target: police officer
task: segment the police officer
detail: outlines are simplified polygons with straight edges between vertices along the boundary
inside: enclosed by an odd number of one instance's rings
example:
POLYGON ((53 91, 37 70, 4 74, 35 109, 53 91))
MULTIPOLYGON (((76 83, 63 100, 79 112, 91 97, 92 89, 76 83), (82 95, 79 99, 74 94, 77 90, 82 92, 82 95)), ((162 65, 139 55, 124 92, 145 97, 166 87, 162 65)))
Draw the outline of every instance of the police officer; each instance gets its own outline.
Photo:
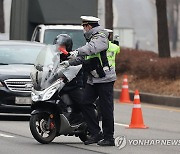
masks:
MULTIPOLYGON (((115 67, 115 62, 116 56, 119 52, 120 54, 120 46, 114 43, 113 36, 113 31, 110 29, 104 29, 110 34, 108 35, 109 43, 107 52, 107 56, 109 64, 109 65, 115 67)), ((98 111, 98 115, 101 120, 102 117, 101 112, 98 101, 100 100, 97 100, 96 103, 98 111)))
POLYGON ((71 60, 64 62, 64 65, 68 66, 69 65, 76 65, 80 62, 83 62, 81 56, 86 56, 86 59, 84 63, 86 68, 87 64, 90 67, 87 82, 84 93, 82 103, 82 109, 84 117, 88 125, 89 130, 91 134, 91 136, 88 140, 83 143, 86 145, 96 143, 101 146, 114 146, 114 115, 113 92, 113 86, 116 79, 115 67, 109 64, 109 60, 106 55, 108 47, 108 32, 104 30, 104 29, 100 27, 98 22, 100 19, 95 17, 89 16, 81 16, 82 21, 82 25, 84 29, 84 35, 87 41, 87 44, 81 47, 74 51, 70 52, 71 56, 70 55, 71 60), (101 130, 97 116, 95 112, 93 102, 99 97, 99 105, 102 112, 102 127, 103 135, 101 130), (87 60, 89 62, 86 64, 87 60))
POLYGON ((114 40, 113 37, 113 31, 110 29, 106 29, 104 30, 108 31, 109 35, 108 38, 110 42, 111 40, 111 43, 116 44, 118 47, 119 45, 119 41, 118 40, 119 36, 117 35, 114 36, 114 40))
POLYGON ((115 67, 115 59, 117 54, 120 53, 120 47, 118 42, 118 46, 116 43, 113 42, 116 40, 113 40, 113 35, 112 37, 113 31, 110 29, 105 29, 109 34, 108 38, 109 40, 109 47, 107 51, 107 56, 109 60, 109 64, 115 67))

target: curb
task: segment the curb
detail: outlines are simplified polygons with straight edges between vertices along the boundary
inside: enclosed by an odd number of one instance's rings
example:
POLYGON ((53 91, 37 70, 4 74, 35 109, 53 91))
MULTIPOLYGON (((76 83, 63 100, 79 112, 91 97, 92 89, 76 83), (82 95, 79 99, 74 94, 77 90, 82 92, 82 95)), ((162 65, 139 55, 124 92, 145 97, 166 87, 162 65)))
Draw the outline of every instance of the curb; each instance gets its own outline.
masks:
MULTIPOLYGON (((163 105, 176 107, 180 107, 180 97, 170 96, 163 95, 159 95, 155 94, 147 93, 140 92, 140 100, 143 102, 151 104, 163 105)), ((119 89, 114 89, 114 99, 119 99, 121 90, 119 89)), ((130 95, 130 99, 133 100, 134 98, 134 92, 132 91, 129 92, 130 95)))

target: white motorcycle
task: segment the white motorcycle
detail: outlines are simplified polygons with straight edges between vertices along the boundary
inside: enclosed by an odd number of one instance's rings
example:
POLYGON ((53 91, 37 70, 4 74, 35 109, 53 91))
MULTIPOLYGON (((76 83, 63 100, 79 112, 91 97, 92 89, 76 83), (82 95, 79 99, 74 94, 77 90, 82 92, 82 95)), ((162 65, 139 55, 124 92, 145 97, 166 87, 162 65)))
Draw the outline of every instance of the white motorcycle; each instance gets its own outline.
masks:
POLYGON ((81 65, 75 66, 71 66, 66 68, 60 64, 61 53, 58 51, 56 51, 52 45, 47 45, 40 53, 38 56, 33 69, 31 73, 31 77, 33 85, 31 96, 33 102, 31 107, 33 111, 32 110, 30 121, 30 129, 33 136, 37 141, 43 144, 47 144, 53 141, 54 138, 61 135, 71 136, 73 135, 80 138, 80 140, 84 142, 88 136, 88 132, 87 125, 84 121, 82 114, 80 112, 77 116, 77 123, 73 124, 68 120, 73 111, 73 103, 66 94, 60 95, 61 89, 77 75, 82 66, 81 65))

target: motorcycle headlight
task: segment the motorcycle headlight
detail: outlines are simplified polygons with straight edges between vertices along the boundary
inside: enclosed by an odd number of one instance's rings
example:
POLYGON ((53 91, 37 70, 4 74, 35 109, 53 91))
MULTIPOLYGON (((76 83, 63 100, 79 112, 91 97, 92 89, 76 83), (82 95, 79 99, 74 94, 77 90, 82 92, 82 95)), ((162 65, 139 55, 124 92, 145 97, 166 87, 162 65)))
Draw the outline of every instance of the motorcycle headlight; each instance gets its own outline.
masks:
POLYGON ((48 89, 48 92, 47 90, 43 96, 43 100, 42 98, 43 101, 46 100, 50 99, 54 94, 56 91, 56 87, 51 87, 53 88, 48 89))
POLYGON ((2 83, 0 81, 0 87, 3 87, 2 83))

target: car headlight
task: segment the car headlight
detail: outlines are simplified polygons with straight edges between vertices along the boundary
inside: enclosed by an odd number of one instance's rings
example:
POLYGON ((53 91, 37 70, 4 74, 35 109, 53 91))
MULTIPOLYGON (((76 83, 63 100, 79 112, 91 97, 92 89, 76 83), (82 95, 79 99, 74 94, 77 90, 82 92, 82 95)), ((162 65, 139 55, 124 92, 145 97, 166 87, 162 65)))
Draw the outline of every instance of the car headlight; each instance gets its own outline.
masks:
POLYGON ((37 95, 33 92, 31 92, 31 97, 32 101, 37 102, 35 101, 39 101, 40 97, 41 96, 37 95))

